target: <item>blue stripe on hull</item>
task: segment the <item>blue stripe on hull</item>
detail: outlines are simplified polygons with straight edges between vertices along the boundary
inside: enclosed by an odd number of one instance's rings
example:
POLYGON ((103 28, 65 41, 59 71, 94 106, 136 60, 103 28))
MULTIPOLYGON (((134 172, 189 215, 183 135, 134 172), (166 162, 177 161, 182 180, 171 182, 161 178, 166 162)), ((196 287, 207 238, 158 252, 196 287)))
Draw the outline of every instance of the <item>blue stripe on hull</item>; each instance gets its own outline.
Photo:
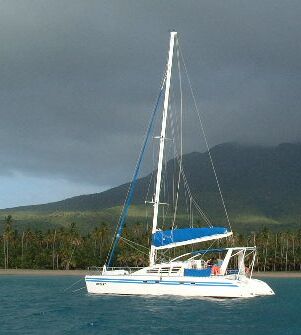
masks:
POLYGON ((124 279, 114 279, 106 278, 102 279, 94 278, 86 278, 86 282, 92 282, 119 283, 140 284, 151 284, 172 285, 190 285, 201 286, 232 287, 238 287, 237 285, 229 283, 213 282, 193 282, 171 281, 162 281, 150 280, 146 280, 124 279))

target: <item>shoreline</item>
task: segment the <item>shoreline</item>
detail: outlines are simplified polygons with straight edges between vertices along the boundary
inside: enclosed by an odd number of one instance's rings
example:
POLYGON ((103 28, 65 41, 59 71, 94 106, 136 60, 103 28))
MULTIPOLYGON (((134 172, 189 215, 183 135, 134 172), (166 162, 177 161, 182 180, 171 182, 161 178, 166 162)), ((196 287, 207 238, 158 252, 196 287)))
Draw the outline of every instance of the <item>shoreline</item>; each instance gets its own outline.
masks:
POLYGON ((10 275, 41 276, 83 276, 92 272, 93 271, 85 270, 56 270, 40 269, 42 270, 36 269, 0 269, 0 276, 5 275, 10 275))
POLYGON ((278 271, 274 272, 273 271, 269 272, 254 272, 253 275, 254 278, 301 278, 301 271, 296 272, 294 271, 278 271))
MULTIPOLYGON (((83 270, 46 270, 24 269, 0 269, 0 276, 6 275, 31 276, 84 276, 88 274, 99 274, 99 271, 83 270)), ((295 272, 291 272, 280 271, 276 272, 254 272, 253 275, 254 278, 301 278, 301 271, 295 272)))

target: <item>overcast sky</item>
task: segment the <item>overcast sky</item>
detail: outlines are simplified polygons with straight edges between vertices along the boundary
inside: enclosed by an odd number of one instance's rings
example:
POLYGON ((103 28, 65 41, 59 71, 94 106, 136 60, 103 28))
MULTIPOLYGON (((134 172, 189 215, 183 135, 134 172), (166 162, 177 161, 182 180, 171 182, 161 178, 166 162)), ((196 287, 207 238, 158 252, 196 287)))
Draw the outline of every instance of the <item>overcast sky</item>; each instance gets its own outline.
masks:
MULTIPOLYGON (((0 208, 59 200, 74 195, 97 192, 130 180, 147 122, 155 101, 166 58, 170 29, 177 30, 200 108, 203 115, 210 145, 233 141, 272 145, 300 140, 301 112, 301 1, 230 1, 187 1, 154 1, 111 1, 42 0, 33 1, 1 0, 0 5, 0 185, 0 208)), ((190 137, 184 152, 205 149, 190 137)))

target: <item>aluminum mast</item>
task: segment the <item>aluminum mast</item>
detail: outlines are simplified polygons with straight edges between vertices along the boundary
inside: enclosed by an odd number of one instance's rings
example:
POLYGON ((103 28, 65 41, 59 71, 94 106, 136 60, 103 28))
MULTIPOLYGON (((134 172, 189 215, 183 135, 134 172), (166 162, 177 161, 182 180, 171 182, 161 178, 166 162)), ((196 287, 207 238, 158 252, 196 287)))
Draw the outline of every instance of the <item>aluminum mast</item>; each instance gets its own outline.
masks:
MULTIPOLYGON (((163 112, 161 133, 160 138, 160 142, 157 173, 156 186, 154 204, 154 208, 152 230, 152 234, 156 233, 157 227, 158 213, 159 203, 161 184, 162 171, 164 151, 166 132, 167 117, 169 101, 169 97, 171 78, 172 67, 174 44, 177 32, 170 32, 170 39, 168 59, 166 74, 165 95, 164 99, 163 112)), ((156 249, 152 244, 150 254, 150 266, 155 264, 156 253, 156 249)))

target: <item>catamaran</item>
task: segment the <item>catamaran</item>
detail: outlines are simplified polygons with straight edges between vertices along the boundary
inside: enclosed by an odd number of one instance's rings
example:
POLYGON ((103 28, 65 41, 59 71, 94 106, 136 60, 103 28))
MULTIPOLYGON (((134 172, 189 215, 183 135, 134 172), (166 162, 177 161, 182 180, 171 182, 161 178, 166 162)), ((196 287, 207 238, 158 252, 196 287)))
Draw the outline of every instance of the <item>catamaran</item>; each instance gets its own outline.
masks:
MULTIPOLYGON (((167 138, 166 131, 169 109, 171 80, 174 52, 175 47, 179 48, 177 32, 172 31, 170 35, 168 58, 166 67, 162 82, 159 96, 153 112, 135 169, 132 181, 130 185, 107 262, 99 274, 85 276, 87 291, 93 294, 144 295, 171 295, 189 297, 244 298, 267 295, 273 295, 274 293, 267 283, 252 277, 256 256, 256 247, 230 247, 206 248, 198 250, 192 250, 176 257, 160 262, 158 254, 169 249, 182 247, 210 241, 214 242, 223 239, 230 239, 233 233, 231 227, 217 227, 209 224, 209 227, 198 227, 178 228, 173 224, 171 228, 162 230, 158 228, 159 206, 164 206, 160 199, 162 184, 162 170, 164 162, 164 149, 167 138), (151 202, 153 206, 152 233, 149 257, 149 266, 137 270, 117 269, 111 267, 117 245, 122 237, 122 232, 135 189, 143 155, 153 128, 153 124, 160 100, 164 93, 161 133, 159 137, 159 146, 158 163, 156 173, 155 193, 151 202), (248 268, 245 264, 246 259, 248 260, 248 268)), ((210 152, 207 146, 215 177, 220 188, 210 152)), ((221 192, 221 198, 226 214, 227 220, 229 219, 221 192)), ((179 172, 182 173, 181 161, 179 172)))

